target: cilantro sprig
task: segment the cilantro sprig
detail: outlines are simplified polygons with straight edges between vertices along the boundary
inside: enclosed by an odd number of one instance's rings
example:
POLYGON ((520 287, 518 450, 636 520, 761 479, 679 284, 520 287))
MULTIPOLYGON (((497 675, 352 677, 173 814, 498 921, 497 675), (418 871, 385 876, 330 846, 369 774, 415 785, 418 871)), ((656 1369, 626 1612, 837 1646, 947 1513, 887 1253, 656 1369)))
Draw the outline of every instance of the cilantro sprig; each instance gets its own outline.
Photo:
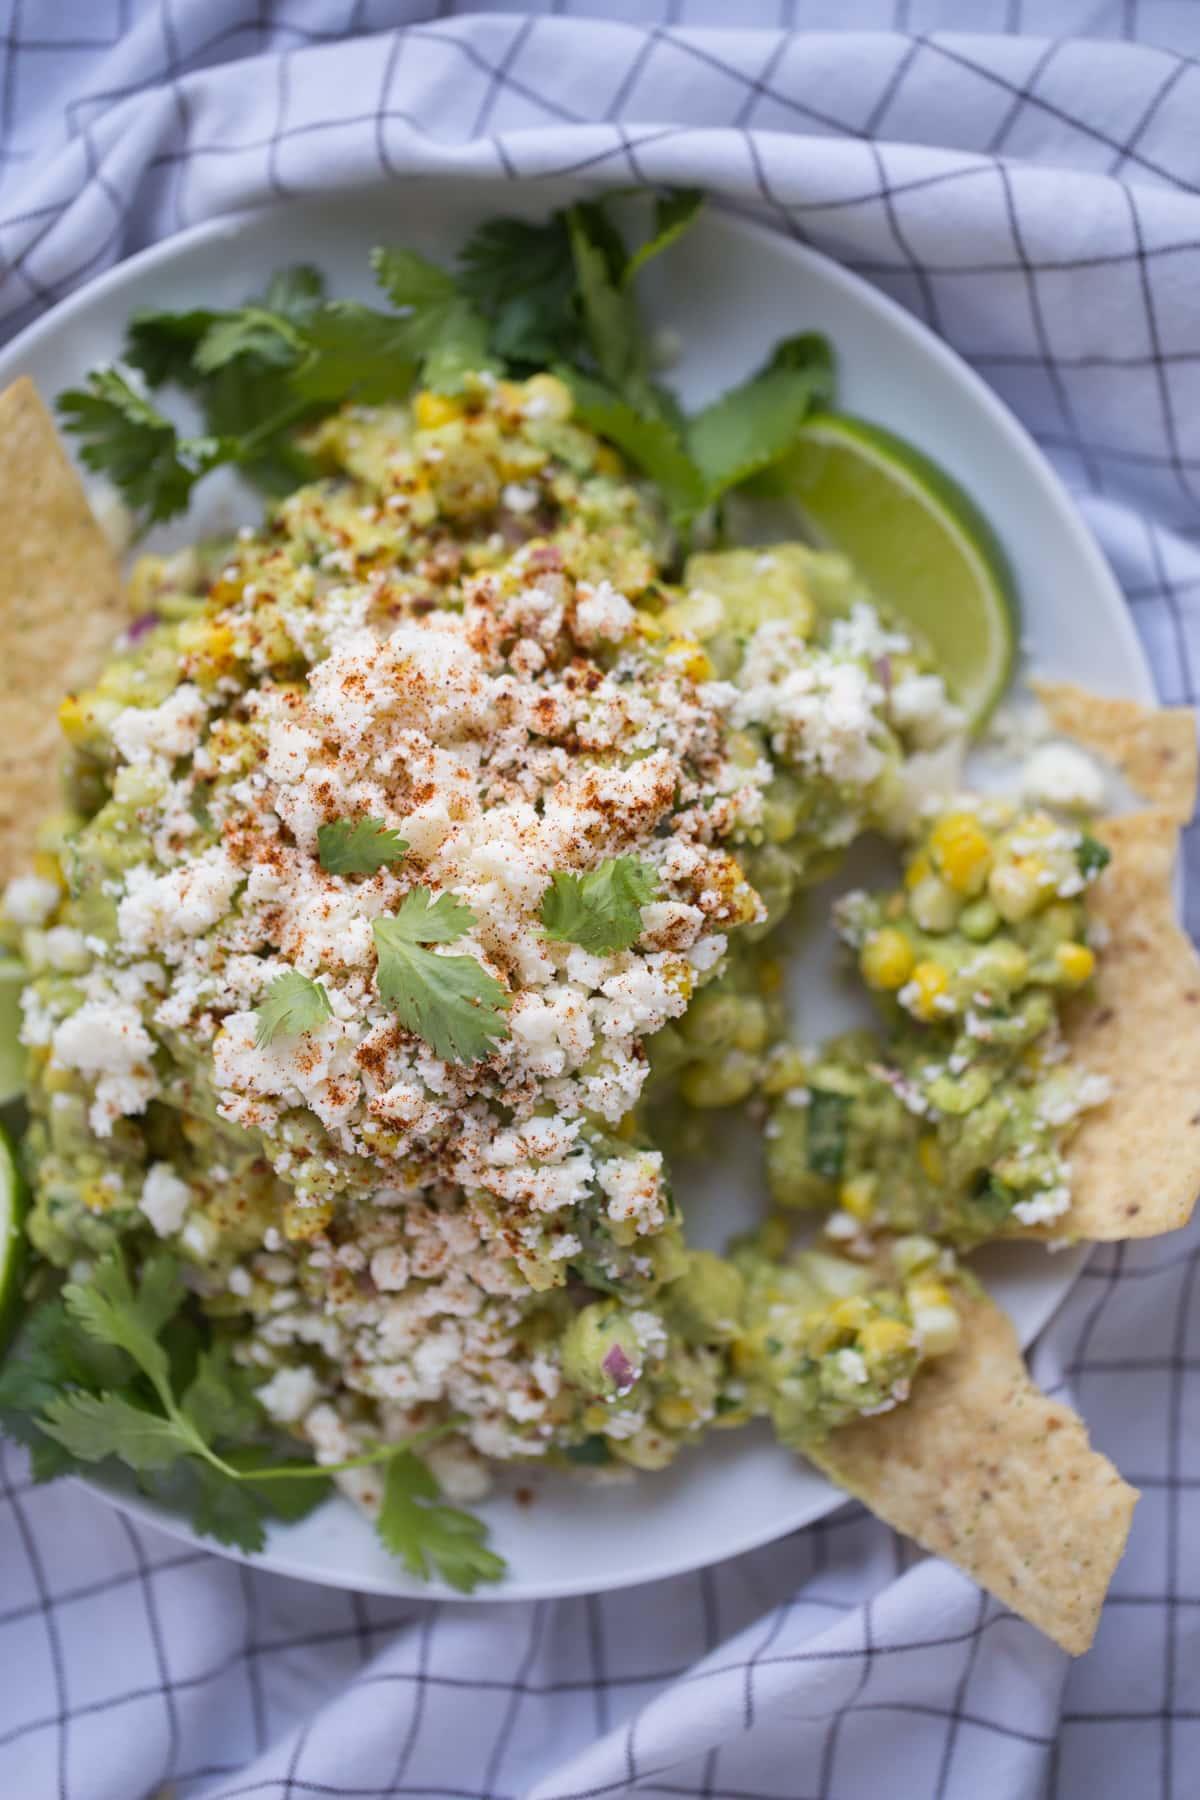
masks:
POLYGON ((399 861, 407 851, 409 844, 381 820, 371 817, 356 820, 343 818, 321 825, 317 831, 318 854, 321 866, 326 872, 336 875, 369 874, 399 861))
POLYGON ((444 1060, 468 1063, 490 1054, 495 1044, 509 1035, 505 1013, 511 1001, 506 989, 471 955, 442 955, 428 946, 456 941, 476 923, 470 909, 448 891, 434 899, 429 889, 419 886, 408 892, 397 914, 375 919, 372 928, 378 956, 377 981, 380 997, 406 1028, 421 1037, 444 1060))
POLYGON ((642 931, 641 908, 653 899, 658 885, 654 869, 629 855, 606 860, 595 869, 582 874, 555 872, 542 900, 540 916, 545 935, 552 940, 572 942, 596 955, 612 954, 630 948, 642 931))
POLYGON ((691 189, 670 191, 656 198, 648 235, 631 247, 610 201, 590 200, 562 209, 541 223, 502 217, 483 224, 469 238, 453 270, 443 269, 409 247, 376 248, 371 263, 389 311, 328 297, 319 271, 303 265, 277 273, 264 293, 235 308, 139 313, 130 322, 122 367, 100 368, 58 400, 64 422, 80 439, 84 462, 110 477, 143 525, 185 510, 195 486, 210 470, 229 463, 270 493, 287 492, 316 473, 296 434, 345 402, 403 401, 417 385, 456 395, 472 373, 524 375, 550 367, 572 386, 578 420, 608 439, 661 490, 669 513, 681 528, 783 457, 808 413, 833 399, 833 359, 826 340, 809 332, 784 339, 758 371, 689 419, 656 372, 654 348, 636 302, 638 281, 649 262, 677 243, 699 213, 703 196, 691 189), (170 384, 185 391, 202 413, 203 432, 185 436, 130 377, 130 370, 153 389, 170 384))
POLYGON ((332 1016, 332 1006, 324 985, 295 970, 289 970, 277 977, 270 985, 256 1012, 257 1027, 255 1041, 256 1048, 266 1047, 278 1037, 297 1036, 316 1029, 326 1019, 332 1016))
POLYGON ((19 1349, 0 1370, 0 1425, 30 1447, 34 1477, 41 1482, 107 1462, 131 1470, 142 1489, 185 1505, 197 1530, 250 1552, 264 1548, 266 1518, 299 1519, 329 1495, 331 1475, 348 1469, 385 1465, 380 1535, 415 1574, 435 1572, 462 1592, 503 1575, 504 1562, 486 1547, 486 1529, 478 1519, 442 1504, 436 1480, 417 1453, 446 1427, 420 1434, 404 1444, 380 1444, 333 1465, 289 1460, 274 1454, 268 1423, 255 1400, 248 1373, 234 1364, 225 1341, 203 1343, 187 1313, 187 1290, 178 1260, 162 1250, 147 1257, 135 1282, 118 1250, 98 1260, 85 1282, 67 1283, 59 1297, 34 1308, 19 1349))

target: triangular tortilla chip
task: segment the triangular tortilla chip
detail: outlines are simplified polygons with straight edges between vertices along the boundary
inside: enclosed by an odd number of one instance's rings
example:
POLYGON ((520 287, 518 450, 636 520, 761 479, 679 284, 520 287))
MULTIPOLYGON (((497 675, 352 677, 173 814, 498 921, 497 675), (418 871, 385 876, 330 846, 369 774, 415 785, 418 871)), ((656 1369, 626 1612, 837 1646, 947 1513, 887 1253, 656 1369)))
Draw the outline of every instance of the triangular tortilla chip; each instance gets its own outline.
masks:
POLYGON ((957 1349, 921 1369, 909 1400, 892 1412, 842 1428, 807 1454, 829 1478, 865 1503, 879 1518, 952 1563, 1074 1655, 1082 1654, 1091 1643, 1112 1574, 1125 1546, 1137 1495, 1105 1457, 1090 1449, 1085 1425, 1069 1408, 1044 1396, 1027 1375, 1014 1327, 986 1295, 962 1295, 963 1337, 957 1349))
POLYGON ((1031 684, 1055 729, 1117 768, 1142 800, 1169 813, 1180 824, 1190 821, 1195 806, 1198 759, 1196 721, 1191 708, 1152 708, 1133 701, 1100 697, 1072 684, 1035 681, 1031 684))
POLYGON ((81 484, 31 380, 23 377, 0 394, 0 601, 0 883, 29 864, 36 825, 57 803, 60 747, 56 708, 62 697, 91 678, 123 620, 116 553, 91 513, 81 484))
POLYGON ((1084 1116, 1068 1147, 1073 1201, 1068 1212, 1043 1234, 1104 1241, 1149 1236, 1176 1229, 1189 1221, 1200 1189, 1200 956, 1176 923, 1171 880, 1178 835, 1176 819, 1165 810, 1120 815, 1094 828, 1112 852, 1112 861, 1092 891, 1090 912, 1109 935, 1099 957, 1094 993, 1073 1003, 1063 1022, 1074 1062, 1109 1079, 1112 1095, 1102 1106, 1084 1116))

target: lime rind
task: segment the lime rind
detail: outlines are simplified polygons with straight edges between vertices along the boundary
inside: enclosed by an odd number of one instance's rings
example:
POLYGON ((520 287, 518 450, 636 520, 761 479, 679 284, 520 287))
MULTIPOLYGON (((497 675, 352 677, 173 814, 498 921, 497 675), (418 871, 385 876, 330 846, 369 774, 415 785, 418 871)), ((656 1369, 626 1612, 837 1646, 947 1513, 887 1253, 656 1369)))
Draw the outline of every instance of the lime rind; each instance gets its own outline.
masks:
POLYGON ((19 1317, 21 1280, 25 1261, 25 1240, 23 1226, 26 1198, 26 1190, 13 1140, 4 1127, 0 1125, 0 1352, 7 1345, 19 1317))
POLYGON ((996 532, 972 497, 925 453, 887 429, 848 413, 815 414, 799 433, 797 455, 786 459, 777 474, 816 530, 854 562, 863 562, 863 547, 838 530, 838 521, 806 503, 804 491, 790 480, 805 443, 848 451, 872 467, 876 477, 909 494, 917 507, 953 544, 965 575, 962 591, 946 598, 939 620, 937 606, 914 605, 912 596, 876 580, 879 598, 889 603, 901 619, 918 629, 945 670, 975 731, 983 725, 1011 678, 1017 652, 1019 609, 1018 590, 1011 563, 996 532), (950 649, 948 626, 961 639, 962 608, 970 606, 979 623, 978 646, 984 654, 973 654, 969 664, 958 654, 942 655, 950 649))

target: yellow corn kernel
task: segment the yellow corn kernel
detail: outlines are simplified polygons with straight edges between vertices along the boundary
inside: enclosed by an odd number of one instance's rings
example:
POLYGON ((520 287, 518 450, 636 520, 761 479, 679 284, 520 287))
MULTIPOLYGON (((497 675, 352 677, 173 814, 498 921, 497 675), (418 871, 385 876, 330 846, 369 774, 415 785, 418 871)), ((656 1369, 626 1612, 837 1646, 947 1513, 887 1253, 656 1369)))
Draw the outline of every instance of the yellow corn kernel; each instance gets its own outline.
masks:
POLYGON ((332 1201, 315 1202, 294 1198, 284 1203, 281 1219, 284 1238, 292 1242, 304 1242, 320 1235, 333 1220, 335 1213, 335 1207, 332 1201))
POLYGON ((875 1317, 864 1326, 859 1336, 859 1347, 867 1358, 883 1358, 908 1350, 913 1343, 913 1335, 909 1327, 900 1321, 885 1317, 875 1317))
POLYGON ((932 1133, 925 1133, 919 1138, 917 1146, 917 1160, 924 1174, 932 1182, 940 1186, 944 1181, 945 1177, 944 1161, 938 1138, 932 1133))
POLYGON ((41 1085, 43 1092, 50 1094, 68 1093, 74 1091, 78 1078, 73 1072, 49 1063, 42 1077, 41 1085))
POLYGON ((102 1214, 110 1210, 121 1201, 122 1195, 120 1187, 104 1177, 86 1180, 80 1187, 80 1198, 85 1208, 90 1212, 102 1214))
POLYGON ((660 971, 664 983, 673 991, 685 999, 690 999, 695 986, 695 971, 691 965, 682 959, 673 960, 669 963, 665 963, 660 971))
POLYGON ((680 1431, 688 1429, 697 1423, 698 1415, 697 1409, 693 1401, 682 1395, 666 1395, 658 1400, 654 1408, 654 1415, 657 1422, 663 1429, 671 1431, 680 1431))
POLYGON ((914 968, 915 954, 907 938, 897 929, 885 927, 873 933, 867 938, 860 953, 859 964, 863 978, 870 987, 885 991, 893 991, 904 985, 914 968))
POLYGON ((839 1204, 842 1209, 861 1222, 866 1222, 872 1217, 877 1183, 872 1175, 859 1175, 842 1183, 839 1189, 839 1204))
POLYGON ((915 1309, 945 1307, 951 1307, 952 1303, 949 1291, 942 1283, 934 1280, 922 1280, 910 1284, 905 1291, 910 1308, 915 1309))
POLYGON ((911 858, 906 868, 904 876, 905 886, 910 890, 929 877, 932 872, 932 867, 929 856, 922 850, 911 858))
POLYGON ((912 971, 911 980, 915 990, 908 1009, 921 1021, 930 1021, 947 1010, 938 1004, 945 996, 949 983, 948 973, 939 963, 926 959, 916 964, 912 971))
POLYGON ((413 407, 415 421, 419 429, 426 430, 435 429, 453 422, 462 417, 463 409, 460 401, 422 389, 415 397, 413 407))
POLYGON ((57 716, 60 727, 69 742, 77 747, 83 745, 88 739, 91 729, 90 717, 79 697, 69 694, 60 703, 57 716))
POLYGON ((582 1421, 586 1429, 591 1433, 602 1432, 609 1421, 611 1414, 603 1403, 596 1402, 588 1406, 582 1414, 582 1421))
POLYGON ((614 1135, 626 1143, 634 1141, 638 1133, 638 1123, 635 1109, 631 1109, 623 1115, 614 1130, 614 1135))
POLYGON ((666 655, 669 661, 691 680, 701 682, 710 680, 714 673, 712 662, 700 645, 693 639, 675 637, 667 642, 666 655))
POLYGON ((858 1332, 868 1325, 872 1316, 872 1310, 868 1301, 861 1296, 851 1296, 834 1304, 829 1313, 829 1322, 839 1330, 858 1332))
POLYGON ((766 958, 757 967, 757 981, 760 992, 765 996, 772 996, 781 990, 785 977, 784 966, 780 960, 772 958, 766 958))
POLYGON ((235 636, 233 628, 226 623, 207 620, 197 620, 180 627, 179 644, 181 653, 187 662, 187 672, 202 688, 212 685, 223 676, 231 673, 236 665, 235 636))
POLYGON ((54 851, 40 850, 34 854, 32 866, 34 873, 43 880, 54 882, 62 891, 66 891, 67 884, 59 857, 54 851))
POLYGON ((971 897, 978 895, 984 887, 994 859, 991 843, 974 816, 970 813, 958 812, 945 815, 934 827, 930 837, 931 850, 946 881, 960 895, 971 897))
POLYGON ((1022 856, 993 868, 988 879, 989 894, 1002 918, 1008 923, 1018 923, 1035 911, 1042 899, 1050 898, 1050 890, 1040 882, 1046 868, 1040 857, 1022 856))
POLYGON ((749 1408, 741 1405, 718 1412, 708 1423, 711 1429, 729 1429, 742 1426, 749 1422, 752 1416, 749 1408))
POLYGON ((747 1373, 754 1369, 762 1354, 762 1347, 757 1333, 737 1338, 730 1347, 729 1355, 732 1366, 740 1373, 747 1373))
POLYGON ((528 379, 523 385, 523 410, 526 417, 532 420, 547 420, 564 421, 571 417, 573 409, 573 397, 567 385, 555 376, 545 373, 538 373, 528 379))
POLYGON ((612 478, 619 478, 624 472, 624 465, 621 458, 615 450, 606 445, 601 445, 597 450, 595 457, 595 468, 597 473, 612 478))
POLYGON ((1055 950, 1055 961, 1064 978, 1073 985, 1081 985, 1089 979, 1094 972, 1096 960, 1094 953, 1089 947, 1077 942, 1066 942, 1058 945, 1055 950))

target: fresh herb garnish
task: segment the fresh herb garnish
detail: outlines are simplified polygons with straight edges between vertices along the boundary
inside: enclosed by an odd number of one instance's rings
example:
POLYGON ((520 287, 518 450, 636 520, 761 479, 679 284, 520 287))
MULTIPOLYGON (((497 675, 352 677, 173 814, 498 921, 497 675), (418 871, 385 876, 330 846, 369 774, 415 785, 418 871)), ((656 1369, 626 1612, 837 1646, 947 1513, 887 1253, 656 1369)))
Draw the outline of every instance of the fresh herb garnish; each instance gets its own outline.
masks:
POLYGON ((81 438, 87 466, 108 475, 143 525, 185 510, 196 482, 220 464, 231 464, 270 493, 285 493, 316 474, 295 434, 346 401, 373 403, 403 400, 417 383, 438 393, 458 394, 471 373, 524 375, 550 367, 572 386, 579 421, 610 440, 637 469, 660 487, 672 518, 682 529, 733 487, 757 476, 785 454, 807 413, 833 400, 833 363, 827 340, 809 332, 784 339, 758 373, 686 421, 675 396, 656 378, 651 341, 636 307, 635 282, 650 260, 678 241, 701 209, 701 194, 679 189, 656 198, 649 236, 630 249, 608 202, 582 201, 537 224, 503 217, 479 226, 451 273, 409 248, 383 247, 373 252, 372 265, 391 312, 327 298, 320 272, 303 265, 277 273, 263 294, 234 309, 137 314, 130 323, 123 359, 154 388, 169 382, 189 393, 204 417, 204 434, 186 437, 116 368, 99 370, 58 402, 66 424, 81 438))
POLYGON ((400 860, 408 849, 407 843, 381 820, 371 817, 354 820, 342 818, 320 826, 317 833, 318 853, 321 866, 326 872, 337 875, 369 874, 400 860))
POLYGON ((134 1472, 142 1488, 186 1506, 195 1529, 251 1552, 264 1548, 266 1517, 300 1518, 330 1493, 330 1476, 345 1469, 387 1464, 380 1536, 418 1574, 433 1568, 462 1592, 503 1575, 504 1563, 485 1547, 482 1522, 438 1503, 438 1484, 415 1452, 437 1431, 399 1444, 380 1444, 338 1464, 288 1461, 273 1455, 269 1425, 253 1394, 249 1373, 235 1366, 223 1341, 199 1348, 185 1384, 178 1377, 168 1340, 186 1321, 187 1291, 177 1259, 160 1250, 147 1258, 135 1283, 118 1251, 97 1261, 85 1282, 66 1284, 60 1297, 34 1309, 17 1352, 0 1369, 0 1421, 9 1433, 31 1447, 35 1479, 46 1480, 111 1460, 134 1472))
POLYGON ((451 893, 442 893, 435 901, 427 887, 416 887, 406 895, 398 914, 375 919, 372 926, 378 957, 377 982, 380 996, 406 1028, 424 1039, 437 1055, 448 1061, 471 1062, 491 1053, 494 1044, 508 1036, 509 1029, 504 1014, 510 999, 504 987, 471 955, 446 956, 426 947, 432 944, 453 942, 476 923, 473 913, 451 893))
POLYGON ((377 1531, 386 1548, 401 1559, 411 1573, 425 1580, 433 1567, 446 1583, 461 1592, 471 1593, 480 1582, 500 1580, 505 1571, 504 1560, 486 1546, 487 1529, 477 1517, 440 1502, 438 1485, 428 1466, 416 1456, 403 1451, 391 1458, 386 1469, 382 1506, 377 1519, 377 1531))
POLYGON ((653 899, 658 885, 654 869, 634 858, 623 856, 606 861, 583 875, 556 871, 542 901, 540 917, 547 938, 575 943, 592 954, 603 955, 625 950, 634 943, 642 931, 641 908, 653 899))
POLYGON ((845 1094, 814 1087, 810 1089, 810 1099, 807 1111, 807 1164, 810 1171, 826 1179, 835 1180, 841 1176, 845 1157, 850 1101, 845 1094))
POLYGON ((271 983, 256 1013, 257 1027, 255 1042, 257 1048, 263 1048, 280 1036, 296 1036, 315 1029, 332 1014, 331 1002, 323 985, 295 970, 288 970, 271 983))
POLYGON ((1100 873, 1107 866, 1111 859, 1111 852, 1107 846, 1089 834, 1083 833, 1076 849, 1076 862, 1081 873, 1089 879, 1100 873))

